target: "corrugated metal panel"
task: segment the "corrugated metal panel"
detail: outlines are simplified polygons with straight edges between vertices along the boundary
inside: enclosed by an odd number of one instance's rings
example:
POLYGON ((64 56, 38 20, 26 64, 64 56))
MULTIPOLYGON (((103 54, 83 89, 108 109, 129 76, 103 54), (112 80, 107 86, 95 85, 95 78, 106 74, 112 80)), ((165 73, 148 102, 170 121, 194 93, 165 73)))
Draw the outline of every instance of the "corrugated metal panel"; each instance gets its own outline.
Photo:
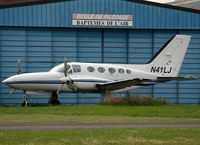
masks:
POLYGON ((87 30, 89 29, 78 29, 77 32, 77 52, 78 50, 77 57, 77 61, 84 62, 102 62, 102 43, 101 30, 93 29, 87 30))
POLYGON ((152 50, 151 48, 153 47, 152 40, 152 30, 130 30, 129 33, 129 43, 128 41, 129 49, 129 63, 133 64, 137 63, 136 64, 140 63, 141 64, 145 63, 151 58, 152 54, 152 50))
MULTIPOLYGON (((128 55, 130 65, 131 64, 143 64, 147 62, 151 58, 152 54, 152 46, 153 48, 152 39, 152 30, 130 30, 129 33, 128 37, 129 41, 128 44, 129 50, 128 55)), ((153 96, 152 87, 146 87, 139 89, 130 91, 130 94, 132 94, 135 96, 153 96)))
MULTIPOLYGON (((69 1, 59 2, 25 6, 9 8, 0 8, 0 26, 23 26, 46 27, 76 27, 72 25, 72 13, 92 14, 90 13, 97 14, 128 14, 133 15, 133 27, 128 28, 140 28, 163 29, 200 29, 200 13, 195 13, 167 8, 134 2, 123 0, 73 0, 69 1)), ((91 27, 89 26, 81 26, 84 27, 91 27)), ((122 27, 115 27, 118 28, 124 28, 122 27)))
MULTIPOLYGON (((154 94, 152 94, 156 97, 167 98, 165 99, 171 102, 176 103, 177 103, 177 93, 178 89, 177 86, 176 81, 172 81, 163 84, 155 85, 153 89, 154 94)), ((174 30, 168 31, 170 30, 163 31, 165 30, 156 30, 154 31, 154 35, 153 42, 154 40, 153 54, 155 54, 163 45, 166 41, 170 39, 173 35, 178 33, 178 31, 174 30)))
POLYGON ((196 104, 196 102, 198 102, 200 103, 200 67, 200 35, 199 31, 191 31, 181 30, 180 33, 183 34, 188 34, 192 36, 192 38, 191 42, 189 46, 189 49, 186 55, 180 74, 180 76, 184 76, 188 74, 195 76, 195 77, 199 79, 194 81, 190 81, 179 83, 178 82, 179 94, 179 98, 180 98, 179 102, 182 104, 196 104))
MULTIPOLYGON (((162 98, 162 97, 174 103, 181 104, 200 104, 200 45, 200 31, 182 30, 132 30, 100 29, 67 29, 61 28, 57 29, 53 28, 16 28, 2 27, 0 30, 0 71, 1 81, 10 76, 16 74, 17 70, 17 59, 21 59, 22 63, 22 72, 28 72, 47 71, 52 67, 63 62, 63 57, 67 56, 69 61, 97 62, 114 63, 146 63, 156 51, 173 35, 178 33, 183 34, 192 35, 192 40, 179 76, 184 76, 189 74, 199 79, 198 80, 185 82, 179 82, 173 81, 166 83, 134 90, 129 92, 131 95, 140 96, 150 96, 162 98)), ((59 98, 63 104, 71 104, 98 103, 100 99, 100 94, 61 94, 62 98, 59 98)), ((16 91, 16 93, 11 96, 9 93, 11 89, 0 83, 0 105, 18 105, 23 101, 23 97, 21 91, 16 91)), ((49 96, 47 95, 31 95, 29 98, 30 103, 47 103, 49 96)))
MULTIPOLYGON (((101 62, 101 32, 96 32, 95 30, 87 31, 82 30, 80 33, 78 29, 52 29, 28 28, 30 29, 22 28, 4 28, 0 30, 0 52, 1 56, 0 61, 0 67, 1 81, 8 77, 13 75, 17 73, 17 59, 21 59, 22 63, 22 72, 32 72, 49 71, 49 69, 58 64, 63 63, 63 57, 67 55, 68 61, 78 61, 97 62, 101 62)), ((100 94, 89 94, 85 95, 77 94, 61 94, 62 98, 59 98, 63 104, 67 104, 98 103, 100 99, 100 94)), ((12 96, 8 93, 12 90, 1 83, 0 86, 0 105, 20 105, 23 101, 23 96, 21 92, 17 90, 12 96)), ((47 103, 50 95, 29 95, 29 102, 31 103, 40 104, 47 103)))
POLYGON ((104 33, 104 52, 103 56, 104 58, 104 62, 109 63, 126 63, 127 61, 127 35, 125 30, 119 30, 121 31, 115 30, 105 30, 104 33))

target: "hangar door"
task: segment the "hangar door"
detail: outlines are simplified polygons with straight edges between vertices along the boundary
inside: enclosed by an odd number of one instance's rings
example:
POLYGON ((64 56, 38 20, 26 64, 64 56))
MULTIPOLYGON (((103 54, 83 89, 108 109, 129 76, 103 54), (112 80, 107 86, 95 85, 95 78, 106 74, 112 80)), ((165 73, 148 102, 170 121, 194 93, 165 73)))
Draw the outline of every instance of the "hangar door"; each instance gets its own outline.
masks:
MULTIPOLYGON (((175 34, 179 33, 192 35, 192 40, 183 65, 180 75, 183 76, 189 74, 199 78, 200 76, 200 32, 196 31, 168 30, 139 30, 117 29, 74 29, 46 28, 17 28, 1 27, 0 30, 0 69, 1 81, 8 77, 17 73, 17 59, 21 59, 22 65, 22 72, 29 72, 48 71, 54 66, 63 62, 63 57, 66 56, 69 61, 115 63, 134 63, 138 64, 147 62, 168 39, 175 34)), ((195 81, 185 82, 178 82, 174 81, 152 87, 152 86, 141 89, 130 91, 129 94, 135 96, 148 96, 164 98, 173 103, 182 104, 200 104, 200 80, 195 81)), ((61 94, 59 99, 62 104, 95 104, 99 102, 101 94, 61 94)), ((0 105, 21 105, 23 98, 21 91, 16 91, 13 95, 9 95, 10 89, 1 83, 0 96, 0 105)), ((29 95, 29 102, 41 104, 48 102, 49 95, 29 95)))

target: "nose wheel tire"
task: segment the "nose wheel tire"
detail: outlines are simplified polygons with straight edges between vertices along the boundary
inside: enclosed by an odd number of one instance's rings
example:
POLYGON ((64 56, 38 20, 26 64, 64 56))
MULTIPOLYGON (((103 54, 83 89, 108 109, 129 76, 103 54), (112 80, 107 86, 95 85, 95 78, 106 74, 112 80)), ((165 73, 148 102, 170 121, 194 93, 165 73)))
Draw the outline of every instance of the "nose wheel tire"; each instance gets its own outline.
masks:
POLYGON ((60 105, 60 101, 58 99, 58 95, 56 91, 53 91, 50 98, 49 99, 48 104, 53 105, 60 105))

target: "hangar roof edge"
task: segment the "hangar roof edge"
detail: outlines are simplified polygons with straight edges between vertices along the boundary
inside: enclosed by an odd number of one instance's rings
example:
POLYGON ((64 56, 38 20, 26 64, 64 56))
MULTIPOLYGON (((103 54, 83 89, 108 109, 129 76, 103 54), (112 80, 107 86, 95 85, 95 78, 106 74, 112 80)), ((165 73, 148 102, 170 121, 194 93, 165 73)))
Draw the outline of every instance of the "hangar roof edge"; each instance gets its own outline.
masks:
MULTIPOLYGON (((166 4, 164 4, 153 2, 142 0, 124 0, 127 1, 141 3, 149 5, 157 6, 166 8, 179 10, 184 11, 195 13, 200 13, 200 10, 199 10, 188 8, 177 6, 170 5, 166 4)), ((1 5, 0 8, 8 8, 15 7, 24 6, 35 5, 40 4, 51 3, 56 2, 67 1, 71 1, 69 0, 40 0, 36 1, 32 1, 19 3, 9 4, 1 5)))
POLYGON ((200 13, 200 10, 189 8, 177 6, 166 4, 159 3, 153 2, 142 0, 124 0, 126 1, 130 1, 140 3, 144 3, 145 4, 157 6, 167 8, 179 10, 191 12, 196 13, 200 13))

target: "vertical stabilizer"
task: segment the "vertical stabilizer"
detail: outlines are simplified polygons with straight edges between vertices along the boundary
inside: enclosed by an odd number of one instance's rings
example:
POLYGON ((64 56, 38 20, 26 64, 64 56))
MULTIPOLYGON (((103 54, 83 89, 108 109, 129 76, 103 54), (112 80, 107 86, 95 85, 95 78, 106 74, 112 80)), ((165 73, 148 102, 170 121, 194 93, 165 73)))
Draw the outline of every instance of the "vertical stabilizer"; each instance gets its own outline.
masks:
POLYGON ((168 77, 177 77, 178 75, 186 53, 189 43, 191 39, 191 36, 183 35, 176 35, 170 39, 152 58, 149 62, 148 61, 147 67, 151 73, 157 75, 157 76, 168 77))

